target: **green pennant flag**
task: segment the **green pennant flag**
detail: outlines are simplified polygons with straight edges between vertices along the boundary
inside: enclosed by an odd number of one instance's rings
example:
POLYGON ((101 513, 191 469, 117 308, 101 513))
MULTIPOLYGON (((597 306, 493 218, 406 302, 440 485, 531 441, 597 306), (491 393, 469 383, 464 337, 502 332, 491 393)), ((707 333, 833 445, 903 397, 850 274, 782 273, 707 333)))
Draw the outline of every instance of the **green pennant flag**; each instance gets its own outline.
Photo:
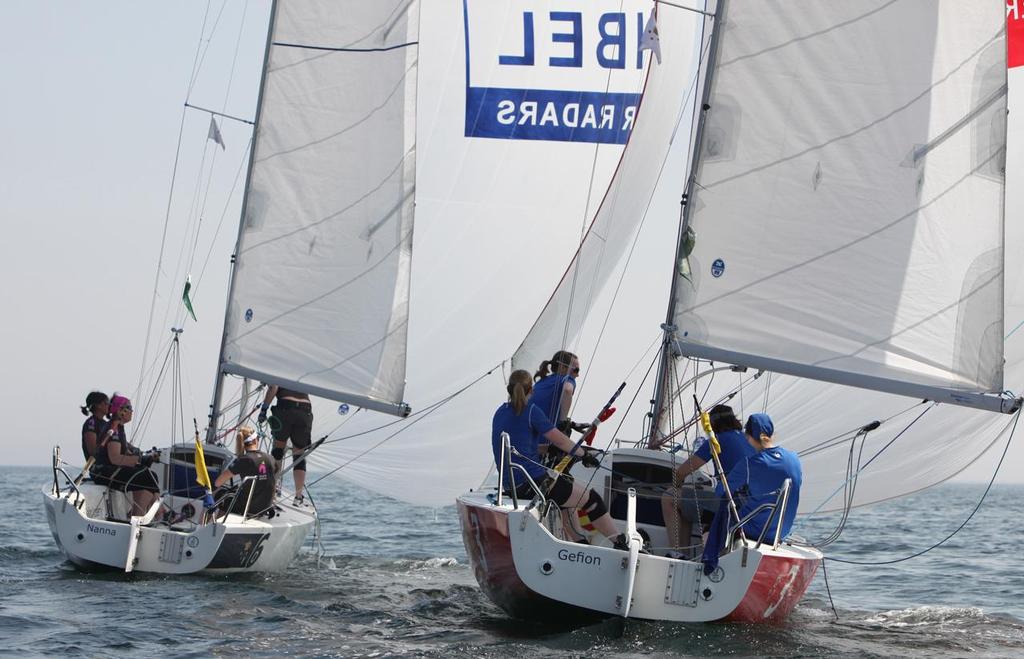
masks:
POLYGON ((191 280, 190 275, 187 275, 182 298, 183 302, 193 321, 197 322, 197 320, 189 295, 191 288, 191 280))

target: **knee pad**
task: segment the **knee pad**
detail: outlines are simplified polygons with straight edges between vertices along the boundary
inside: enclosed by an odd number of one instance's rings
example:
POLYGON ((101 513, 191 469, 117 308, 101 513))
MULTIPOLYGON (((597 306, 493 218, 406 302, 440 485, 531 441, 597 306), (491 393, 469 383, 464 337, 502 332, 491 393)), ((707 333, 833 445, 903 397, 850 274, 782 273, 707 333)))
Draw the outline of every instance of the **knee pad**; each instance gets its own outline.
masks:
POLYGON ((606 514, 608 510, 602 498, 591 488, 589 498, 582 508, 591 521, 598 519, 606 514))
POLYGON ((284 447, 274 447, 271 452, 271 456, 276 460, 279 461, 283 459, 285 452, 284 447))
POLYGON ((305 459, 303 458, 294 463, 293 469, 296 471, 306 471, 305 459))

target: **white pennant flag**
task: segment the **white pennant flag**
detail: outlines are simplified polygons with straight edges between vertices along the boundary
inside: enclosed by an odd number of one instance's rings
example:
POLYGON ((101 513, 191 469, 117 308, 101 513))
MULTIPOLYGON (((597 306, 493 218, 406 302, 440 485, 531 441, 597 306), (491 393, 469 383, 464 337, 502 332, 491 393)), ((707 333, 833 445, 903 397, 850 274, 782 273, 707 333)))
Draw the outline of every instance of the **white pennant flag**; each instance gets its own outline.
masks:
POLYGON ((652 51, 659 64, 661 63, 660 40, 656 23, 656 12, 652 11, 647 22, 643 33, 639 42, 639 51, 648 50, 652 51))
MULTIPOLYGON (((212 139, 217 144, 221 146, 224 151, 226 147, 221 135, 219 128, 213 116, 212 115, 208 135, 208 139, 212 139)), ((660 54, 659 56, 659 62, 660 60, 660 54)))

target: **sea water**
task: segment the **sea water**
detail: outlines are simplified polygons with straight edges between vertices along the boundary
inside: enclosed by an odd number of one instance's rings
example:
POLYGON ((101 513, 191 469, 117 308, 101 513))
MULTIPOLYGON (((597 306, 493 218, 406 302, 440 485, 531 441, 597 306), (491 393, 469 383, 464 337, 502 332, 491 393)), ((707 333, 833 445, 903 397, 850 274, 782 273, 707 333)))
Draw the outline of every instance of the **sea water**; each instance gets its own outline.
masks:
MULTIPOLYGON (((401 656, 474 657, 771 655, 776 656, 1024 656, 1024 576, 1020 561, 1022 485, 996 485, 971 522, 945 545, 910 561, 882 565, 933 545, 959 526, 981 498, 984 485, 946 485, 900 500, 854 511, 840 540, 826 549, 826 555, 871 563, 859 566, 827 561, 827 583, 820 569, 806 597, 786 622, 780 625, 625 623, 610 621, 579 628, 553 620, 541 624, 512 620, 479 591, 466 558, 454 506, 438 509, 412 507, 329 478, 312 490, 323 524, 323 557, 309 545, 286 572, 270 575, 164 577, 150 575, 82 574, 64 560, 48 530, 40 492, 51 478, 49 469, 2 467, 0 471, 0 654, 176 657, 293 655, 363 657, 401 656)), ((810 539, 826 536, 837 524, 836 516, 822 516, 800 524, 798 531, 810 539)))

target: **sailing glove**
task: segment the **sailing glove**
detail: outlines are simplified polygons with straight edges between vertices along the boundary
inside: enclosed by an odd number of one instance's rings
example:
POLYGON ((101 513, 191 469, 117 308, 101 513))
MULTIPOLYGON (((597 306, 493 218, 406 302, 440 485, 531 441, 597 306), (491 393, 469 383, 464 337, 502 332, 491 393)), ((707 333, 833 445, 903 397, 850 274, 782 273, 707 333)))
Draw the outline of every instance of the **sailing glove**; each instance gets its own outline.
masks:
POLYGON ((269 407, 268 403, 263 403, 260 408, 260 411, 257 418, 258 423, 262 424, 267 421, 267 411, 269 407))
POLYGON ((584 467, 595 469, 599 467, 604 454, 603 451, 584 447, 584 454, 581 458, 581 462, 584 467))

